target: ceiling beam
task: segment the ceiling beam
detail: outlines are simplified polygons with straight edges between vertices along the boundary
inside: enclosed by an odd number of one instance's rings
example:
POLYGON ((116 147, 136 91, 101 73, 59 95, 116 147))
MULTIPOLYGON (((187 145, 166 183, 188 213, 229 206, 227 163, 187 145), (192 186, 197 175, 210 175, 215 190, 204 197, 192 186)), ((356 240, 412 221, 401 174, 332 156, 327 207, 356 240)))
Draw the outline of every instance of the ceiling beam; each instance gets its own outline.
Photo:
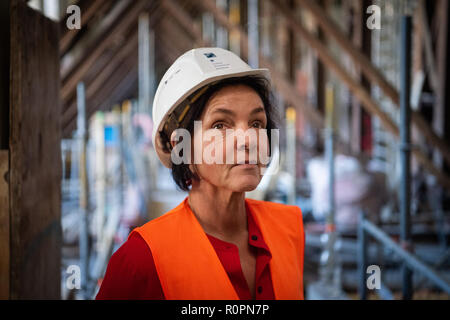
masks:
POLYGON ((63 82, 61 93, 62 100, 66 102, 70 95, 74 93, 78 82, 80 82, 95 62, 105 50, 109 46, 113 43, 116 38, 121 35, 133 25, 137 23, 137 19, 139 15, 148 5, 148 1, 142 0, 137 1, 133 1, 131 6, 124 15, 119 18, 113 25, 113 27, 97 46, 93 51, 89 52, 79 67, 74 70, 74 72, 69 75, 67 81, 63 82))
POLYGON ((63 83, 65 82, 70 74, 74 73, 77 68, 82 64, 88 54, 94 50, 103 39, 107 36, 109 31, 113 28, 113 24, 123 15, 130 6, 132 0, 124 0, 121 2, 108 1, 109 5, 111 3, 113 4, 105 11, 105 15, 90 27, 83 30, 83 34, 73 45, 71 49, 65 55, 61 57, 62 62, 61 67, 61 78, 63 83))
MULTIPOLYGON (((162 0, 161 5, 167 12, 170 15, 177 21, 178 21, 179 25, 185 28, 188 26, 187 30, 191 30, 188 34, 196 35, 201 34, 201 29, 191 18, 181 6, 177 4, 172 0, 162 0)), ((203 37, 198 38, 194 37, 195 44, 198 46, 203 46, 203 41, 198 41, 203 37)))
MULTIPOLYGON (((138 45, 138 39, 137 32, 133 32, 133 35, 128 40, 113 56, 110 61, 107 62, 105 67, 101 71, 90 83, 86 83, 86 100, 89 101, 93 99, 97 93, 106 82, 114 73, 117 69, 120 64, 122 64, 125 59, 133 54, 133 52, 136 52, 138 45)), ((77 111, 76 100, 65 111, 62 116, 62 121, 63 127, 77 116, 77 111)))
MULTIPOLYGON (((115 72, 113 76, 108 79, 92 99, 86 101, 86 119, 88 120, 90 117, 97 109, 102 102, 107 100, 110 101, 110 97, 114 91, 119 89, 122 82, 123 85, 125 77, 129 74, 132 70, 137 78, 137 64, 134 63, 133 59, 127 58, 118 68, 115 72)), ((63 126, 63 137, 70 137, 72 132, 76 129, 76 117, 75 117, 63 126)))
POLYGON ((62 19, 60 24, 61 32, 62 36, 60 38, 59 45, 60 55, 63 56, 68 50, 70 45, 75 37, 83 27, 85 27, 102 6, 106 3, 105 0, 101 0, 89 1, 84 0, 77 4, 80 8, 81 14, 81 29, 68 29, 66 24, 68 18, 71 16, 68 14, 62 19))

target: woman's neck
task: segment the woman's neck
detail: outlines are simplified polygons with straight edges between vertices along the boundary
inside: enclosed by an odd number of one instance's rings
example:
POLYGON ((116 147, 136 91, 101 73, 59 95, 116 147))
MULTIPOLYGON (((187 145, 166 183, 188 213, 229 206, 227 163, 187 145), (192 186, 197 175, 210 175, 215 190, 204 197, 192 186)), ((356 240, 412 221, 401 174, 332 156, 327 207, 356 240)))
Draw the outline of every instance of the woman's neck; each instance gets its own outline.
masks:
POLYGON ((229 239, 233 239, 238 237, 247 231, 247 218, 245 204, 245 192, 234 192, 213 186, 205 181, 193 185, 188 197, 189 205, 206 233, 216 236, 220 236, 224 240, 229 239))

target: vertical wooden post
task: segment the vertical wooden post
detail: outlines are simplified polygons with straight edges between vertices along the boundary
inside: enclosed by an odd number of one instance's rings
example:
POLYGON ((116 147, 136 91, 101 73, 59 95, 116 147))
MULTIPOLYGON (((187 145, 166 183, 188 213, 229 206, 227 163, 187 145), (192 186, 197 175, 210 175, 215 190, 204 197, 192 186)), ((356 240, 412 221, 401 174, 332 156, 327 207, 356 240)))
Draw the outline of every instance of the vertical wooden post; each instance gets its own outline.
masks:
POLYGON ((10 43, 11 47, 10 100, 9 175, 10 229, 10 299, 59 299, 61 286, 61 247, 62 243, 61 226, 61 149, 59 58, 59 25, 28 7, 25 1, 11 0, 10 20, 11 24, 10 43))
POLYGON ((10 8, 10 0, 6 1, 0 1, 0 41, 1 45, 0 54, 0 149, 8 150, 9 146, 9 83, 10 79, 9 75, 10 65, 10 14, 9 16, 10 8))
POLYGON ((7 179, 7 175, 9 168, 9 152, 6 150, 0 150, 0 300, 9 299, 10 281, 10 236, 9 227, 10 223, 9 210, 9 185, 7 179))
POLYGON ((10 280, 10 241, 9 224, 10 226, 9 195, 8 173, 9 167, 9 154, 8 150, 9 146, 9 81, 10 57, 9 55, 10 49, 9 45, 10 41, 10 1, 0 1, 0 42, 3 46, 0 50, 0 300, 8 299, 10 288, 9 284, 10 280))

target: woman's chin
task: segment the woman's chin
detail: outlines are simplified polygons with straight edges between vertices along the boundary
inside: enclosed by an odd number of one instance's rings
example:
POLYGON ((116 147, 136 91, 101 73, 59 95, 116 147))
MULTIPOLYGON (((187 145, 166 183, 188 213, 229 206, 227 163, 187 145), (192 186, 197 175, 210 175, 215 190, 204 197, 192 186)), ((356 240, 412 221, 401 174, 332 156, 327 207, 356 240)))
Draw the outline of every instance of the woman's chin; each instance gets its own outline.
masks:
POLYGON ((255 176, 246 176, 244 175, 232 180, 231 187, 231 189, 237 192, 246 192, 253 191, 258 185, 260 181, 260 178, 255 176))

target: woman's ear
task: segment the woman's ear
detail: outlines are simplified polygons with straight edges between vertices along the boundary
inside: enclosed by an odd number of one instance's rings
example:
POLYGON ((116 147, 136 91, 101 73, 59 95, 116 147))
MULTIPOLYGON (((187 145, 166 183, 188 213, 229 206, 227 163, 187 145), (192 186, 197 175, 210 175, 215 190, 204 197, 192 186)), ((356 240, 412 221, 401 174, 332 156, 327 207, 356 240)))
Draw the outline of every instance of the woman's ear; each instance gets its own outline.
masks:
POLYGON ((176 130, 174 130, 171 135, 170 139, 170 143, 172 148, 173 149, 178 142, 176 138, 176 130))

